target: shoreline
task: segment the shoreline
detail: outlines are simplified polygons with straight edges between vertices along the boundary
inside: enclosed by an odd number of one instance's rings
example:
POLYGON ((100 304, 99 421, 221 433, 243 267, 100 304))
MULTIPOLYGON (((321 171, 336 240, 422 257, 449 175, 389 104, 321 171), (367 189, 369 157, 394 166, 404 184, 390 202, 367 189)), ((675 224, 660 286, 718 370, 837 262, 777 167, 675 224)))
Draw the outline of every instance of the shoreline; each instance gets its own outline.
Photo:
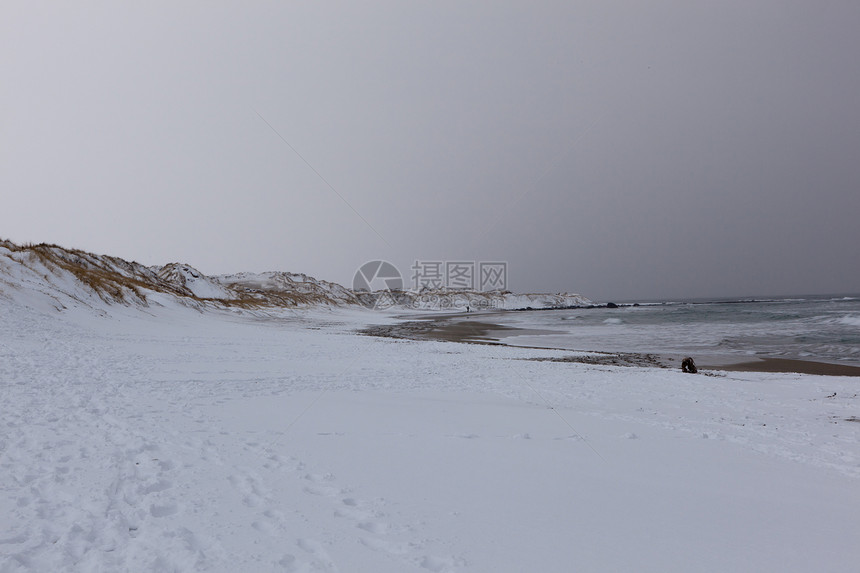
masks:
POLYGON ((770 357, 757 357, 752 360, 715 366, 701 366, 705 369, 717 369, 727 371, 750 372, 783 373, 795 373, 830 376, 841 376, 860 377, 860 367, 808 360, 770 357))
MULTIPOLYGON (((515 336, 552 334, 557 331, 519 328, 486 321, 488 315, 498 312, 473 315, 460 313, 442 316, 425 315, 412 317, 408 320, 397 324, 373 326, 362 330, 367 335, 418 340, 432 340, 462 343, 498 345, 513 347, 588 353, 588 355, 579 357, 572 356, 550 360, 607 365, 653 367, 680 369, 681 356, 643 353, 578 350, 537 346, 522 346, 505 344, 504 338, 515 336)), ((860 377, 860 366, 847 365, 803 359, 760 356, 753 357, 733 355, 706 355, 697 359, 699 371, 717 371, 808 374, 812 375, 860 377)))

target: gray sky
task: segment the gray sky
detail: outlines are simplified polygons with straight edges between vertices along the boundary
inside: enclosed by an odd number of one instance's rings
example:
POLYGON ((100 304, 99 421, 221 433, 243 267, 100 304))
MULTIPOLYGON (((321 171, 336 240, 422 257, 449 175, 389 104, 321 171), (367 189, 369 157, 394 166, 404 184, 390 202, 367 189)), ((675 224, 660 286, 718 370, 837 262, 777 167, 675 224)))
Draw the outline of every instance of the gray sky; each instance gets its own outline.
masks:
POLYGON ((19 242, 52 242, 152 264, 185 261, 208 274, 287 269, 350 285, 354 271, 366 260, 388 259, 401 269, 408 285, 413 261, 507 261, 512 291, 579 292, 597 300, 860 291, 860 2, 847 1, 628 2, 227 2, 67 3, 6 2, 0 10, 0 236, 19 242), (287 141, 338 192, 334 192, 280 137, 287 141))

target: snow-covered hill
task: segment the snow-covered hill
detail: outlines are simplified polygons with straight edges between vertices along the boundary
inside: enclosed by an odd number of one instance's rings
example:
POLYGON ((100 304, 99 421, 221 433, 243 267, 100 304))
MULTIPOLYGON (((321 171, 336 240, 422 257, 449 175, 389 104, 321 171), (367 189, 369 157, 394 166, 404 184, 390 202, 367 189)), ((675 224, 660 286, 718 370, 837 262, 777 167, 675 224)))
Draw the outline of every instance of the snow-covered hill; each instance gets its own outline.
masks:
POLYGON ((423 310, 538 309, 591 305, 587 298, 574 294, 518 294, 507 292, 482 292, 447 290, 412 292, 355 292, 340 285, 300 274, 284 272, 244 273, 208 277, 190 265, 177 263, 151 267, 118 258, 45 244, 20 246, 0 239, 0 299, 13 300, 26 306, 62 310, 83 306, 104 314, 113 305, 147 307, 151 305, 180 304, 197 308, 235 308, 253 310, 289 309, 310 306, 330 306, 362 305, 371 308, 397 308, 423 310))
POLYGON ((101 312, 116 304, 144 307, 176 303, 197 308, 235 308, 252 309, 293 308, 309 305, 341 306, 358 304, 356 297, 342 286, 301 275, 282 273, 247 274, 209 277, 187 264, 174 263, 152 267, 104 255, 98 255, 52 245, 19 246, 7 241, 0 241, 0 297, 17 301, 24 305, 62 310, 72 307, 88 307, 101 312))

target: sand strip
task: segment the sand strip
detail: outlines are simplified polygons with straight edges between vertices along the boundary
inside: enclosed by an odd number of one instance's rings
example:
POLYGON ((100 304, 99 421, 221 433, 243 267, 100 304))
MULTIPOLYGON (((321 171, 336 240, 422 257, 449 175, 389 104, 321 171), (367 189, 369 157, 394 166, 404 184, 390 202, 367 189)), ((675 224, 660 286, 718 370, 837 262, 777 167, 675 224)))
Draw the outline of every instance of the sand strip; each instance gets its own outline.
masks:
POLYGON ((508 336, 554 334, 554 331, 531 329, 524 329, 486 322, 478 319, 463 319, 459 317, 446 316, 437 318, 426 318, 389 325, 379 325, 364 329, 361 333, 379 336, 402 338, 490 344, 503 344, 500 340, 508 336))
POLYGON ((839 376, 851 376, 860 377, 860 367, 796 359, 774 358, 764 357, 750 361, 711 367, 703 365, 699 367, 705 369, 710 368, 731 371, 799 373, 820 375, 839 376))
MULTIPOLYGON (((554 331, 517 328, 489 322, 475 317, 460 314, 441 317, 423 316, 416 320, 408 321, 392 325, 383 325, 366 328, 362 333, 377 336, 425 340, 440 340, 463 343, 494 344, 505 345, 503 339, 510 336, 554 334, 554 331)), ((801 373, 819 375, 860 377, 860 367, 797 359, 758 357, 751 360, 733 355, 721 357, 710 356, 702 361, 697 361, 700 370, 720 370, 724 371, 801 373)), ((567 361, 598 363, 607 365, 680 367, 681 357, 615 352, 595 352, 596 355, 604 355, 612 358, 597 357, 595 362, 579 357, 560 359, 567 361)), ((558 348, 531 347, 552 350, 563 350, 558 348)))

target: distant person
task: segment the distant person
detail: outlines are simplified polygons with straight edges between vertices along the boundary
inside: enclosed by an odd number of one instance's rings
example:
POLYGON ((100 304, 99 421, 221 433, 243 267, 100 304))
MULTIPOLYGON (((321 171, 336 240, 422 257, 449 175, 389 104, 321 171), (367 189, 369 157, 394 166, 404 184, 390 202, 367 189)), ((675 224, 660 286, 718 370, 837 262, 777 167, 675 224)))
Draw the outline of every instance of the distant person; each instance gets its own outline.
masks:
POLYGON ((682 371, 686 373, 697 373, 698 371, 694 361, 692 357, 687 357, 682 360, 682 371))

